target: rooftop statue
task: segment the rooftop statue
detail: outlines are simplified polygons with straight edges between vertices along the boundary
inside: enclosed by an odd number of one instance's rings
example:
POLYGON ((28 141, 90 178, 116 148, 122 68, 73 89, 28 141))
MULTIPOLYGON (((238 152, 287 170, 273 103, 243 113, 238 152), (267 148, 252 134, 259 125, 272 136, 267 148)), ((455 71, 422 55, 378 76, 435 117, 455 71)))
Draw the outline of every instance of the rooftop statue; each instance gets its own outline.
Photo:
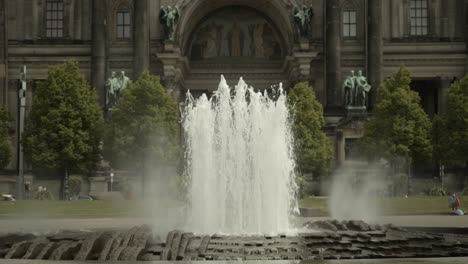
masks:
POLYGON ((179 10, 176 5, 176 7, 166 6, 168 7, 161 7, 160 14, 160 23, 163 25, 165 34, 165 38, 169 40, 174 40, 174 30, 180 16, 179 10))
POLYGON ((362 75, 362 71, 359 69, 357 77, 354 72, 355 71, 351 71, 351 75, 346 78, 344 82, 343 86, 345 93, 345 102, 347 107, 356 107, 367 108, 367 94, 371 91, 371 87, 368 83, 366 77, 362 75))
POLYGON ((301 37, 305 38, 309 37, 311 33, 311 29, 310 25, 312 20, 313 15, 313 10, 312 6, 306 7, 308 6, 304 5, 300 8, 296 6, 294 9, 294 14, 293 14, 295 25, 301 37))

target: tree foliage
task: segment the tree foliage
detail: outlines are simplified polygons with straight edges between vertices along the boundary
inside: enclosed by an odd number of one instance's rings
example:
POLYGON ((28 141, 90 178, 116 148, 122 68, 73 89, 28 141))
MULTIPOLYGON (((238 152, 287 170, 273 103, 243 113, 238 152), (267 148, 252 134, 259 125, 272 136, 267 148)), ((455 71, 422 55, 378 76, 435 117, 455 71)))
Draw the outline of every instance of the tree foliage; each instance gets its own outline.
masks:
POLYGON ((388 160, 393 161, 403 158, 406 162, 410 163, 430 160, 432 153, 432 148, 430 135, 431 131, 431 123, 429 118, 420 105, 420 98, 417 92, 410 89, 411 78, 408 70, 402 66, 398 71, 383 82, 379 89, 376 107, 370 119, 366 124, 364 136, 362 140, 364 150, 369 157, 378 158, 382 157, 388 160))
POLYGON ((468 162, 468 76, 466 76, 461 80, 454 83, 449 90, 447 96, 447 105, 445 114, 442 115, 434 119, 434 130, 433 134, 434 142, 434 152, 436 160, 447 165, 462 165, 468 162))
POLYGON ((104 151, 105 157, 112 162, 113 167, 122 167, 127 168, 140 169, 145 166, 145 162, 150 161, 164 162, 165 164, 177 162, 181 153, 180 146, 180 142, 178 110, 177 104, 160 83, 159 77, 150 75, 146 70, 135 83, 131 82, 123 94, 116 106, 112 111, 105 138, 104 151))
POLYGON ((313 89, 306 83, 302 82, 295 85, 288 93, 288 101, 293 120, 292 128, 294 136, 294 144, 296 159, 296 163, 300 172, 311 172, 317 175, 324 175, 329 169, 333 153, 331 142, 322 130, 324 123, 323 110, 322 106, 315 96, 313 89))
POLYGON ((101 136, 103 121, 102 114, 95 90, 91 88, 82 74, 76 61, 67 61, 66 63, 49 68, 47 80, 39 83, 33 98, 33 107, 23 136, 25 156, 35 166, 42 168, 60 169, 66 173, 70 171, 84 172, 94 169, 99 158, 101 136))
POLYGON ((9 116, 7 111, 2 108, 0 108, 0 169, 1 169, 7 166, 10 161, 11 157, 11 151, 10 144, 8 139, 9 121, 9 116))

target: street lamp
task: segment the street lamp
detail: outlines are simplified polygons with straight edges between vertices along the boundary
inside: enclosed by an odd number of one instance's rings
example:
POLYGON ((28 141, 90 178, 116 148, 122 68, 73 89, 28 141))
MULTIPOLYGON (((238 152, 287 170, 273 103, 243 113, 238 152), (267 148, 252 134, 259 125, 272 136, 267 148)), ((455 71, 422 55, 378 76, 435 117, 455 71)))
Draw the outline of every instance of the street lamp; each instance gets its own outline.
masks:
POLYGON ((17 191, 17 199, 23 199, 24 183, 24 164, 23 151, 22 136, 24 129, 24 121, 26 101, 26 88, 27 84, 26 79, 26 65, 22 65, 20 72, 20 77, 18 89, 18 128, 17 133, 18 155, 18 166, 17 187, 16 185, 17 191))
POLYGON ((113 190, 114 175, 114 173, 112 172, 110 172, 110 192, 114 191, 113 190))

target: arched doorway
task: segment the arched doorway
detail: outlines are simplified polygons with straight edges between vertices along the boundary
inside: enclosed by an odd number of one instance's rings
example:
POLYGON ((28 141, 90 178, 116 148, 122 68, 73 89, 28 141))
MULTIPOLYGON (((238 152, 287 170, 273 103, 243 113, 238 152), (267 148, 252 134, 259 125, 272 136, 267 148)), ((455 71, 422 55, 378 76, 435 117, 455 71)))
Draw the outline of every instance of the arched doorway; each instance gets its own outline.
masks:
POLYGON ((174 42, 165 43, 164 52, 157 54, 164 65, 164 78, 166 86, 180 95, 189 89, 194 93, 208 92, 216 89, 222 73, 231 85, 235 85, 241 76, 247 83, 258 89, 265 89, 282 82, 285 87, 299 79, 305 80, 309 79, 311 60, 317 56, 318 51, 310 50, 308 42, 305 49, 295 33, 292 17, 293 1, 277 0, 229 0, 196 0, 192 1, 179 1, 181 17, 176 29, 174 42))

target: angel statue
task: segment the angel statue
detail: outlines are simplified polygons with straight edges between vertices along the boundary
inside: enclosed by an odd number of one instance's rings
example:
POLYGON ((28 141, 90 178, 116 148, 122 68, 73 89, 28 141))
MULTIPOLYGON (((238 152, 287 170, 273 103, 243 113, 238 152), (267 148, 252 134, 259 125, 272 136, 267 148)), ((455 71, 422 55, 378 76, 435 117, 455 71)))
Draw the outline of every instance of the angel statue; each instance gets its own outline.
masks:
POLYGON ((174 40, 174 30, 177 23, 180 15, 179 10, 176 5, 175 7, 168 6, 166 7, 161 7, 160 14, 160 23, 163 25, 165 34, 165 38, 169 40, 174 40))
POLYGON ((313 15, 313 10, 312 6, 306 7, 308 6, 303 5, 301 10, 298 6, 294 7, 294 16, 293 14, 295 24, 298 31, 301 37, 306 38, 310 36, 311 30, 310 26, 313 15))

